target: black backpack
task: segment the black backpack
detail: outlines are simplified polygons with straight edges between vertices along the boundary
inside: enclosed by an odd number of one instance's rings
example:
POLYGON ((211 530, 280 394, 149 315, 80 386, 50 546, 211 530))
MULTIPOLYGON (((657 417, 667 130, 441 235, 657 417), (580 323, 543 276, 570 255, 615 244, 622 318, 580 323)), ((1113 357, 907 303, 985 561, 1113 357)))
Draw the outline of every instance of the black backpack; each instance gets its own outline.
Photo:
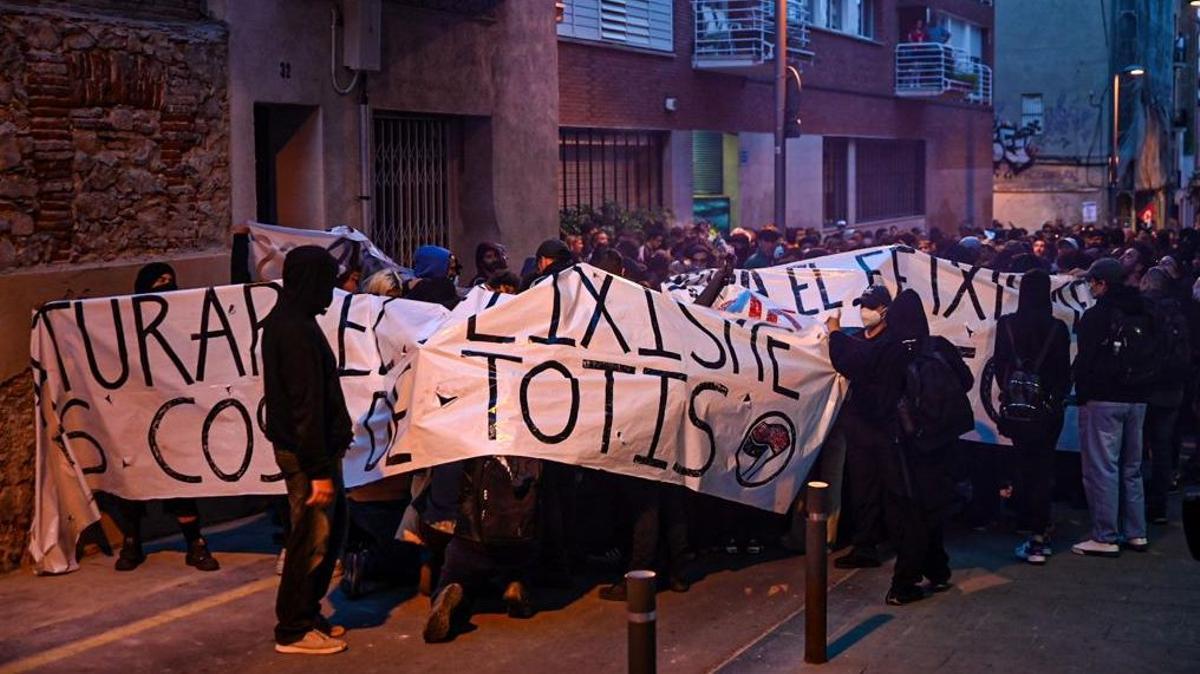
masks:
POLYGON ((1001 407, 1000 412, 1003 421, 1019 425, 1036 423, 1046 420, 1054 413, 1056 404, 1049 392, 1045 389, 1039 373, 1051 347, 1057 330, 1057 324, 1051 324, 1038 355, 1029 368, 1017 351, 1017 346, 1013 334, 1011 321, 1005 321, 1005 331, 1016 360, 1015 368, 1007 374, 1000 396, 1001 407))
POLYGON ((1154 308, 1158 342, 1156 362, 1160 364, 1160 383, 1171 385, 1185 384, 1192 373, 1191 368, 1192 355, 1189 326, 1181 306, 1175 299, 1165 299, 1155 303, 1154 308))
POLYGON ((488 456, 476 459, 472 474, 475 515, 480 541, 486 544, 502 545, 527 542, 536 539, 538 532, 538 505, 542 467, 541 460, 512 456, 488 456))
POLYGON ((903 391, 896 408, 901 439, 916 450, 927 451, 938 449, 974 428, 974 415, 967 394, 972 382, 962 380, 939 345, 940 338, 925 338, 908 343, 912 355, 904 373, 903 391))
POLYGON ((1161 337, 1155 325, 1156 318, 1153 312, 1147 311, 1138 314, 1124 312, 1114 307, 1108 333, 1101 345, 1101 357, 1105 363, 1103 370, 1117 384, 1124 387, 1145 388, 1158 383, 1163 367, 1159 352, 1161 337))

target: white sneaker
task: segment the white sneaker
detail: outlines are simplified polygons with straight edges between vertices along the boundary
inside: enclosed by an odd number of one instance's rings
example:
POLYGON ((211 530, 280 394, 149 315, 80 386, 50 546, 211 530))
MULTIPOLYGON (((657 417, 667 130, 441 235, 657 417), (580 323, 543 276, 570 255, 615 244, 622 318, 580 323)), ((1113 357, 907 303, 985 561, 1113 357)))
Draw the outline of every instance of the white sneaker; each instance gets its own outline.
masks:
POLYGON ((336 654, 347 649, 346 641, 330 637, 314 629, 305 634, 301 640, 287 644, 275 644, 276 652, 284 654, 320 655, 336 654))
POLYGON ((282 575, 284 567, 286 555, 286 548, 280 550, 279 554, 275 563, 275 571, 276 575, 282 575))
POLYGON ((1146 552, 1149 546, 1148 539, 1144 537, 1140 537, 1136 538, 1132 538, 1127 540, 1125 544, 1126 548, 1135 552, 1146 552))
POLYGON ((1092 556, 1118 557, 1120 552, 1119 546, 1115 543, 1105 543, 1089 539, 1076 544, 1072 546, 1072 551, 1076 554, 1092 556))

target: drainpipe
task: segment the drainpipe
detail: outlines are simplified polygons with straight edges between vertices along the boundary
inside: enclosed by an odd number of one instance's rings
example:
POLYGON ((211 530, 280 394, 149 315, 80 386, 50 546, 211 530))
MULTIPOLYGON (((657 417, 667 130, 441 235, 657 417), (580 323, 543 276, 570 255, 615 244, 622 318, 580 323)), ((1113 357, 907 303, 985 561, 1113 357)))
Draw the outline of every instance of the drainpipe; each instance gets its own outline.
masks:
POLYGON ((358 131, 360 170, 360 187, 358 197, 361 211, 360 228, 369 238, 373 235, 372 206, 371 202, 372 184, 372 170, 370 142, 371 115, 367 92, 367 77, 364 73, 362 80, 359 96, 359 127, 358 131))

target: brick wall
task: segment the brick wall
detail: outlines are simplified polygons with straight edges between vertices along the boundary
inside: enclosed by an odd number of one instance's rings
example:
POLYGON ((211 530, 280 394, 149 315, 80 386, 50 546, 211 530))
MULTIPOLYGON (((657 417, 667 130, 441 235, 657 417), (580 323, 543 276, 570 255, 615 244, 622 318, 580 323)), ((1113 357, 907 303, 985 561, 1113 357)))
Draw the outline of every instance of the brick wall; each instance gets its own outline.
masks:
POLYGON ((216 24, 147 24, 38 12, 0 13, 0 82, 0 270, 51 263, 105 260, 218 245, 224 241, 229 215, 228 152, 228 108, 226 98, 226 35, 216 24))

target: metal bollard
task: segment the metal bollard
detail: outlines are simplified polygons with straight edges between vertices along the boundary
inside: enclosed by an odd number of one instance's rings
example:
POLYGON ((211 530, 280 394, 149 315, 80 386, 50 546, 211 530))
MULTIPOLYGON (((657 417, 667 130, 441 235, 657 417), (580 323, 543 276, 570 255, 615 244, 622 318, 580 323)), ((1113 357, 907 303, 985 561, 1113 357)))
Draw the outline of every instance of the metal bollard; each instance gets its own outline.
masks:
POLYGON ((829 505, 828 500, 828 483, 814 481, 808 483, 806 502, 808 513, 806 528, 805 650, 804 662, 814 664, 827 663, 827 525, 829 505))
POLYGON ((645 570, 636 570, 626 573, 628 622, 628 673, 633 674, 655 674, 657 662, 656 643, 656 572, 645 570))

